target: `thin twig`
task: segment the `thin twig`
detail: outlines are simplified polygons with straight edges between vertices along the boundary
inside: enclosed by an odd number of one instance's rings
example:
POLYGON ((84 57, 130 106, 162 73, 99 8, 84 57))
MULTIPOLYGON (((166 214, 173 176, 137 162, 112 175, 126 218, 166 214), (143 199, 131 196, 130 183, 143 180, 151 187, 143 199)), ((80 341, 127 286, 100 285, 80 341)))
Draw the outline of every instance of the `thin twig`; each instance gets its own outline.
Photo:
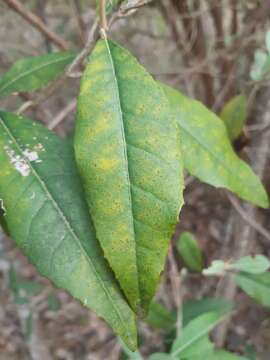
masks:
MULTIPOLYGON (((266 239, 270 242, 270 234, 263 226, 258 223, 252 218, 249 217, 249 216, 241 206, 239 203, 231 194, 227 193, 227 195, 231 203, 236 211, 237 211, 244 221, 254 229, 266 239)), ((267 244, 269 245, 268 241, 267 244)))
POLYGON ((100 26, 103 31, 106 32, 108 29, 107 17, 106 12, 106 0, 100 0, 100 26))
POLYGON ((17 0, 3 0, 5 4, 16 12, 20 15, 36 29, 41 33, 59 48, 62 50, 67 50, 69 47, 68 43, 58 35, 50 29, 48 27, 37 15, 30 11, 26 8, 17 0))
POLYGON ((80 2, 79 0, 73 0, 73 5, 74 11, 78 26, 80 34, 80 36, 82 44, 84 44, 86 40, 86 26, 82 17, 81 11, 81 7, 80 2))
POLYGON ((172 244, 171 244, 168 257, 170 269, 169 270, 169 277, 170 281, 175 305, 177 312, 177 325, 176 323, 177 336, 179 336, 182 328, 182 299, 183 295, 181 287, 181 277, 177 268, 173 252, 173 248, 172 244))
POLYGON ((76 106, 77 102, 75 97, 68 105, 61 110, 49 124, 48 127, 51 131, 52 130, 56 127, 71 113, 75 111, 76 106))
POLYGON ((98 22, 96 20, 91 28, 89 32, 87 41, 85 46, 82 50, 74 60, 67 68, 64 74, 48 87, 46 88, 44 92, 39 94, 36 98, 23 104, 16 113, 21 114, 25 112, 31 108, 38 106, 42 102, 49 98, 68 78, 74 74, 75 70, 79 67, 94 45, 95 41, 97 37, 98 22))

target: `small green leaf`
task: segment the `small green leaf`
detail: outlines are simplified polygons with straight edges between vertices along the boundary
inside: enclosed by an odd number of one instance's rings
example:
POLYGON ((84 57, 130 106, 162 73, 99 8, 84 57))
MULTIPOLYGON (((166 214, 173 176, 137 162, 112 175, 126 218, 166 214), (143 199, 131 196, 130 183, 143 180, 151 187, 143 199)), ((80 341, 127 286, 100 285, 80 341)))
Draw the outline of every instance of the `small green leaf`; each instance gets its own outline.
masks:
POLYGON ((211 312, 215 312, 226 315, 224 314, 231 312, 233 309, 233 304, 221 298, 203 298, 205 299, 196 300, 192 300, 188 301, 183 304, 183 325, 186 326, 190 321, 203 314, 204 313, 211 312))
POLYGON ((270 55, 270 31, 267 31, 265 37, 265 41, 267 50, 270 55))
POLYGON ((253 63, 250 75, 251 79, 255 81, 259 81, 262 80, 263 76, 262 74, 263 70, 263 68, 267 60, 267 56, 268 57, 266 53, 259 50, 258 49, 255 53, 254 58, 254 63, 253 63))
POLYGON ((179 253, 182 257, 184 261, 188 268, 195 271, 199 272, 202 270, 203 266, 203 261, 202 254, 197 241, 192 234, 188 232, 183 232, 180 236, 176 243, 176 247, 179 253))
POLYGON ((221 260, 214 260, 208 268, 203 270, 203 272, 202 272, 204 276, 223 276, 228 267, 228 264, 221 260))
POLYGON ((175 110, 179 127, 181 131, 181 140, 180 145, 182 150, 185 168, 193 175, 202 181, 214 186, 226 188, 235 193, 241 198, 266 209, 269 205, 268 196, 260 180, 248 165, 236 155, 232 147, 223 121, 199 102, 189 98, 172 88, 164 85, 164 89, 171 103, 171 107, 175 110))
POLYGON ((216 312, 210 312, 204 314, 193 320, 185 327, 184 327, 180 336, 174 341, 171 352, 171 355, 175 356, 179 356, 184 358, 191 354, 197 346, 201 349, 203 349, 207 352, 210 348, 209 343, 205 340, 207 335, 219 322, 223 320, 224 315, 216 312))
MULTIPOLYGON (((248 360, 247 358, 224 350, 217 350, 207 356, 207 360, 248 360)), ((188 358, 187 360, 189 360, 188 358)))
POLYGON ((77 163, 85 188, 86 196, 99 240, 105 255, 131 305, 134 310, 147 312, 148 308, 160 279, 160 274, 163 269, 170 239, 175 228, 183 201, 182 195, 183 187, 182 160, 178 144, 179 133, 167 99, 162 89, 129 52, 108 40, 99 40, 91 55, 82 79, 77 111, 76 127, 74 144, 77 163))
POLYGON ((266 273, 254 275, 245 273, 241 273, 234 278, 238 286, 252 298, 263 306, 270 307, 270 273, 266 271, 266 273))
POLYGON ((48 309, 51 311, 55 311, 59 310, 60 306, 60 302, 57 297, 52 291, 48 296, 47 301, 48 305, 48 309))
POLYGON ((156 301, 152 301, 149 308, 149 312, 145 320, 146 323, 155 328, 163 329, 167 330, 171 329, 175 326, 176 318, 173 314, 162 305, 156 301))
POLYGON ((194 359, 200 360, 205 357, 209 358, 208 357, 214 350, 214 344, 210 341, 208 336, 207 335, 203 337, 202 337, 198 340, 191 346, 182 353, 180 355, 179 359, 196 360, 194 359))
POLYGON ((255 360, 257 359, 256 348, 253 344, 247 344, 245 347, 245 354, 247 358, 247 359, 251 360, 255 360))
POLYGON ((74 60, 76 53, 71 51, 54 53, 34 57, 26 58, 17 61, 0 80, 0 97, 4 97, 16 92, 31 92, 43 87, 53 80, 63 72, 66 66, 74 60))
POLYGON ((29 259, 34 263, 41 274, 49 278, 58 286, 65 289, 84 304, 106 320, 131 349, 136 349, 136 328, 134 316, 118 287, 113 275, 104 258, 91 223, 81 183, 76 170, 72 147, 65 141, 42 126, 27 119, 10 113, 0 112, 0 197, 3 201, 6 209, 6 219, 11 236, 29 259))
POLYGON ((176 359, 169 354, 163 353, 156 353, 154 354, 153 354, 149 357, 146 359, 151 360, 172 360, 176 359))
POLYGON ((244 125, 247 119, 247 99, 245 95, 238 95, 225 104, 221 112, 220 117, 224 122, 227 129, 228 134, 232 142, 239 137, 243 130, 244 125))
POLYGON ((252 274, 260 274, 266 272, 270 267, 270 261, 265 256, 261 255, 257 255, 254 257, 250 256, 246 256, 241 258, 237 261, 230 265, 230 268, 236 270, 247 273, 252 274))

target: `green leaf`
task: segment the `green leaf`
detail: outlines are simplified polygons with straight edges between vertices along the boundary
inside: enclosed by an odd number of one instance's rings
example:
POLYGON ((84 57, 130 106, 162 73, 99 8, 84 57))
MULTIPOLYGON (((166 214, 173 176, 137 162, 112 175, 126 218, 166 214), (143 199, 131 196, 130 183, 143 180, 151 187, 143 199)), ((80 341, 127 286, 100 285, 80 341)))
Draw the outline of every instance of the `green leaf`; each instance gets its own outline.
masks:
POLYGON ((257 255, 254 257, 250 256, 246 256, 241 258, 237 261, 230 265, 230 268, 251 274, 259 274, 263 273, 269 269, 270 267, 270 261, 265 256, 261 255, 257 255))
POLYGON ((229 141, 224 123, 218 117, 199 102, 189 98, 172 88, 164 86, 166 92, 171 103, 171 107, 175 110, 179 126, 181 130, 181 146, 185 168, 193 175, 202 181, 214 186, 226 188, 237 194, 241 198, 261 207, 267 208, 269 203, 267 194, 260 180, 254 173, 250 167, 236 155, 229 141))
POLYGON ((72 149, 68 143, 39 124, 10 113, 0 112, 0 162, 1 166, 0 181, 0 196, 3 200, 6 211, 6 220, 12 237, 25 254, 36 266, 40 273, 54 282, 57 286, 65 289, 108 322, 117 334, 119 334, 130 348, 136 349, 136 330, 134 316, 123 297, 103 256, 90 221, 79 177, 77 173, 72 149))
POLYGON ((214 344, 210 341, 208 336, 206 335, 198 340, 191 346, 182 353, 181 354, 181 355, 177 357, 182 360, 182 359, 193 360, 200 360, 205 357, 209 358, 208 357, 214 350, 214 344))
POLYGON ((153 327, 156 328, 167 330, 171 329, 175 326, 176 318, 173 314, 162 305, 156 301, 152 301, 149 308, 149 312, 145 320, 147 324, 148 324, 153 327))
POLYGON ((211 264, 208 268, 204 269, 202 273, 203 273, 204 276, 223 276, 228 268, 228 263, 225 262, 221 260, 213 260, 211 264))
POLYGON ((77 163, 84 183, 86 195, 99 240, 110 264, 133 309, 137 311, 141 307, 146 313, 157 286, 164 264, 170 238, 174 231, 182 203, 183 179, 177 126, 171 113, 168 101, 161 88, 138 62, 124 49, 110 41, 100 39, 91 55, 82 80, 78 104, 75 137, 75 151, 77 163))
POLYGON ((270 266, 270 262, 265 256, 261 255, 256 255, 255 257, 249 256, 245 256, 234 262, 225 262, 221 260, 213 260, 209 268, 203 270, 203 275, 208 276, 223 276, 226 271, 235 271, 239 272, 240 271, 252 274, 259 274, 263 273, 268 270, 270 266))
POLYGON ((134 351, 136 352, 131 351, 121 339, 119 339, 124 354, 127 355, 128 359, 131 360, 144 360, 142 356, 139 351, 140 350, 134 351))
POLYGON ((16 62, 0 80, 0 97, 4 97, 16 92, 29 92, 34 91, 43 87, 53 80, 63 72, 66 66, 74 60, 76 53, 72 51, 65 52, 53 53, 35 57, 25 58, 16 62))
POLYGON ((226 315, 224 314, 231 312, 233 308, 233 304, 221 298, 203 298, 205 299, 196 300, 192 300, 188 301, 183 304, 183 325, 186 326, 190 321, 203 314, 204 313, 211 312, 215 312, 226 315))
POLYGON ((265 37, 265 41, 267 50, 270 55, 270 31, 267 31, 265 37))
POLYGON ((174 356, 186 357, 190 355, 194 350, 197 346, 202 350, 203 348, 206 352, 209 351, 209 344, 205 341, 206 336, 219 322, 223 320, 224 315, 217 312, 209 312, 204 314, 189 322, 187 326, 183 328, 181 335, 177 338, 175 340, 172 347, 171 354, 174 356))
POLYGON ((270 273, 266 271, 266 273, 254 275, 245 273, 241 273, 234 278, 239 287, 245 292, 252 298, 259 303, 267 307, 270 307, 270 273))
POLYGON ((47 301, 48 305, 48 309, 51 311, 58 311, 60 308, 60 302, 57 297, 52 291, 48 296, 47 301))
POLYGON ((192 270, 200 272, 202 270, 203 266, 203 261, 202 254, 197 241, 192 234, 188 232, 183 232, 180 236, 176 243, 176 247, 179 253, 182 257, 184 261, 188 268, 192 270))
POLYGON ((224 350, 217 350, 207 356, 207 360, 248 360, 247 358, 224 350))
POLYGON ((247 119, 247 99, 245 95, 239 95, 234 97, 228 102, 224 106, 221 112, 220 117, 224 121, 230 140, 233 141, 238 138, 241 134, 243 130, 244 125, 247 119))
POLYGON ((146 359, 151 360, 174 360, 174 359, 170 354, 162 353, 156 353, 154 354, 153 354, 149 357, 146 359))
POLYGON ((267 56, 268 57, 266 53, 259 50, 255 51, 254 60, 250 74, 251 79, 255 81, 259 81, 262 80, 263 76, 263 68, 267 60, 267 56))

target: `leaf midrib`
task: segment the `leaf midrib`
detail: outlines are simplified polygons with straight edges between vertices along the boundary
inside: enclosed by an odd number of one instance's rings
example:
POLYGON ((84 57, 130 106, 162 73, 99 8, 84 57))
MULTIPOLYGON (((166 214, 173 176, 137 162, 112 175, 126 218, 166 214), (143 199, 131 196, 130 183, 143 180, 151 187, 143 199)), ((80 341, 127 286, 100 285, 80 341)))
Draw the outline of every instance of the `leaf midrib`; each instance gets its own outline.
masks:
POLYGON ((0 95, 2 91, 3 92, 14 83, 21 79, 22 78, 36 71, 38 71, 45 67, 64 61, 65 61, 70 58, 72 58, 75 56, 73 55, 69 55, 63 58, 48 62, 24 72, 7 83, 6 84, 5 86, 1 87, 0 88, 0 95))
POLYGON ((100 283, 108 299, 115 311, 118 316, 121 323, 126 330, 128 335, 129 332, 125 322, 121 315, 121 311, 116 307, 110 294, 104 284, 91 259, 82 245, 77 235, 72 228, 61 209, 55 200, 45 184, 31 163, 23 154, 22 150, 15 137, 12 132, 5 123, 2 117, 0 115, 0 122, 7 134, 14 143, 20 153, 31 169, 33 174, 39 183, 50 201, 51 201, 57 212, 63 220, 64 224, 65 224, 67 229, 75 240, 88 262, 93 271, 100 283))
MULTIPOLYGON (((113 75, 114 83, 116 88, 118 113, 121 120, 120 122, 122 139, 124 144, 123 151, 126 164, 126 169, 125 167, 128 186, 129 199, 130 207, 130 211, 132 215, 131 220, 133 232, 134 245, 136 264, 137 275, 138 273, 138 263, 137 254, 136 237, 135 233, 134 214, 132 202, 132 198, 131 183, 128 164, 128 157, 127 152, 128 154, 127 146, 128 146, 125 135, 124 122, 124 117, 122 109, 120 93, 120 90, 117 78, 115 66, 113 58, 111 53, 110 46, 107 39, 104 39, 109 57, 110 62, 113 75)), ((137 281, 138 285, 138 291, 140 291, 139 282, 139 280, 137 281)))
POLYGON ((208 326, 196 336, 195 336, 189 340, 189 341, 182 345, 183 346, 174 351, 171 355, 174 357, 188 348, 191 344, 195 342, 205 335, 209 333, 209 331, 215 327, 218 323, 222 321, 222 320, 225 316, 222 318, 217 319, 214 323, 213 323, 208 326))

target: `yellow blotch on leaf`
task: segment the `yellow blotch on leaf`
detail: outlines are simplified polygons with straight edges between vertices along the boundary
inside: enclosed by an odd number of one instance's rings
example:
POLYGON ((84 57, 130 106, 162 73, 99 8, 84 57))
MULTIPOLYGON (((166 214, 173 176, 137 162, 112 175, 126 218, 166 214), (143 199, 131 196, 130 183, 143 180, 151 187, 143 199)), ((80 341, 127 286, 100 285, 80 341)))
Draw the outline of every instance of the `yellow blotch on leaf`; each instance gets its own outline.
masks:
POLYGON ((113 169, 118 165, 119 161, 118 159, 101 159, 100 161, 99 159, 98 166, 101 170, 108 171, 113 169))

